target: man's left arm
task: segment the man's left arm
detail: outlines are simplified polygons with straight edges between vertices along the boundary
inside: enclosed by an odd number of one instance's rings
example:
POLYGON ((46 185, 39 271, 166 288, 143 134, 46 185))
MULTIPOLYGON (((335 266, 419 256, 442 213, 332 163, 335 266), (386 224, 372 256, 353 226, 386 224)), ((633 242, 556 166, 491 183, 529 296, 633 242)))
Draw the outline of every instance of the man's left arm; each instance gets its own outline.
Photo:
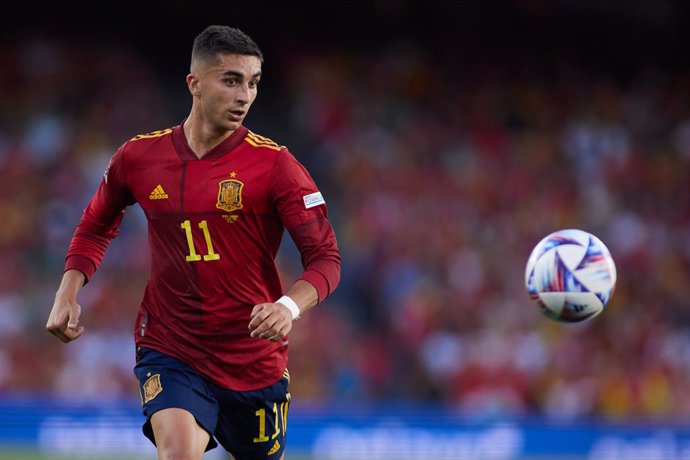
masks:
POLYGON ((281 219, 300 253, 304 270, 298 279, 283 296, 272 303, 257 304, 252 311, 249 327, 252 337, 258 337, 275 341, 282 340, 291 330, 292 322, 321 302, 333 292, 340 282, 341 258, 335 234, 328 218, 325 201, 308 172, 286 149, 276 163, 272 191, 275 204, 281 219))
POLYGON ((341 258, 333 230, 325 215, 319 218, 295 228, 287 227, 301 255, 304 268, 303 273, 284 295, 272 303, 257 304, 252 311, 249 326, 252 336, 277 341, 282 340, 291 330, 292 322, 317 305, 332 293, 340 282, 341 258))

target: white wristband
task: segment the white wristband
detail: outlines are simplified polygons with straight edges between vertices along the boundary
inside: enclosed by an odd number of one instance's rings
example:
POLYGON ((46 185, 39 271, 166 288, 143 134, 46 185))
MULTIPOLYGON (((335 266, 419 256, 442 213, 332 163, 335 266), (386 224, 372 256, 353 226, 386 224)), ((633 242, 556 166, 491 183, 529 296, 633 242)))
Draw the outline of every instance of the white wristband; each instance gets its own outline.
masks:
POLYGON ((300 317, 300 310, 298 306, 293 299, 286 295, 285 294, 274 303, 279 303, 286 307, 290 311, 292 315, 292 319, 295 320, 300 317))

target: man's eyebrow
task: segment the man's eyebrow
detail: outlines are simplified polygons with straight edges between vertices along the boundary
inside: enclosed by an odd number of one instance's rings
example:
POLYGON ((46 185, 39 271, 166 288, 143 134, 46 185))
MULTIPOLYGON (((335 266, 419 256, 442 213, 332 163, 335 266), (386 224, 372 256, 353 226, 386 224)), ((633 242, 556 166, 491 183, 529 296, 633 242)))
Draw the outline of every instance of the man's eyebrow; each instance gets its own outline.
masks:
MULTIPOLYGON (((226 76, 232 76, 240 78, 244 78, 244 74, 238 71, 232 70, 228 70, 221 75, 226 76)), ((260 77, 263 73, 260 71, 251 76, 252 79, 260 77)))

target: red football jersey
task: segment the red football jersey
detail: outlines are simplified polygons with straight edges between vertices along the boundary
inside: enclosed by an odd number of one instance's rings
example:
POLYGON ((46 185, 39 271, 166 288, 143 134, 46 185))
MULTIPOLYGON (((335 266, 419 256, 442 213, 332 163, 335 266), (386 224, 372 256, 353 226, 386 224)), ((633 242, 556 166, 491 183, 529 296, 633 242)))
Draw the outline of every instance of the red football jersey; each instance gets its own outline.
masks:
POLYGON ((275 301, 283 294, 275 260, 285 228, 289 232, 301 254, 304 271, 300 278, 314 285, 322 301, 336 288, 340 275, 340 256, 324 200, 310 175, 287 149, 242 127, 199 160, 189 148, 182 126, 135 137, 122 145, 112 158, 99 188, 86 208, 74 234, 66 259, 66 269, 79 269, 90 279, 102 260, 110 240, 116 236, 126 207, 138 202, 148 219, 148 234, 151 251, 151 273, 135 323, 135 343, 161 351, 185 362, 222 387, 241 391, 254 390, 274 383, 281 378, 287 365, 287 340, 283 343, 249 337, 250 314, 255 304, 275 301))

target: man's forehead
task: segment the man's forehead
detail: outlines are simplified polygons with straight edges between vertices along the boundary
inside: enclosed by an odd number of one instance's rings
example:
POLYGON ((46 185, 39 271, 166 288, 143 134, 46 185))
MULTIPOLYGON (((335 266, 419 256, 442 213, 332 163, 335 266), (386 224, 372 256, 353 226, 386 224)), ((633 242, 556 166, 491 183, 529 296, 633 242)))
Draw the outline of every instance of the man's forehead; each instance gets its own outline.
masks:
POLYGON ((228 54, 219 54, 216 62, 211 65, 211 69, 223 73, 230 72, 243 74, 244 75, 254 75, 261 72, 261 60, 256 56, 250 55, 228 54))

